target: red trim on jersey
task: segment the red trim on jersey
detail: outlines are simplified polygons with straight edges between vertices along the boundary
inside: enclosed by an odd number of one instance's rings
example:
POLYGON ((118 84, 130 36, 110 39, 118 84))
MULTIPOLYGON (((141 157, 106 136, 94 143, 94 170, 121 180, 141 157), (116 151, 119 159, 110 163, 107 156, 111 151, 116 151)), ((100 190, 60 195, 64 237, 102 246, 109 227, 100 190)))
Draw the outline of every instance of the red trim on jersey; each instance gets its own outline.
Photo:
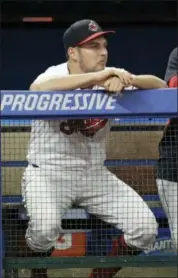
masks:
POLYGON ((171 122, 171 119, 169 119, 165 126, 163 131, 163 135, 165 135, 169 126, 171 122))
MULTIPOLYGON (((178 76, 174 76, 169 80, 168 85, 168 87, 171 88, 178 88, 178 76)), ((171 122, 171 119, 169 119, 168 122, 167 122, 163 132, 163 134, 166 134, 166 132, 171 122)))
POLYGON ((169 88, 178 88, 178 76, 173 76, 168 83, 169 88))

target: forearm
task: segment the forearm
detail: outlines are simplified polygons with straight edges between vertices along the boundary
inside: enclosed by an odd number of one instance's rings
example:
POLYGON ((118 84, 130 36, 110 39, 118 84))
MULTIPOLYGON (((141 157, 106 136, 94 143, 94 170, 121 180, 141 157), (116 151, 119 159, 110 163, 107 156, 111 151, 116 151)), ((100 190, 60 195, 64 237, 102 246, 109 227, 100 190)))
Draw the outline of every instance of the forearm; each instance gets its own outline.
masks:
POLYGON ((65 77, 51 76, 45 76, 36 81, 34 81, 30 87, 30 90, 33 91, 52 91, 59 90, 57 91, 64 90, 74 90, 78 88, 84 88, 93 85, 97 82, 96 73, 88 73, 86 74, 82 74, 63 76, 65 77))
POLYGON ((140 89, 151 89, 166 88, 167 86, 166 82, 163 80, 153 75, 136 75, 131 85, 140 89))

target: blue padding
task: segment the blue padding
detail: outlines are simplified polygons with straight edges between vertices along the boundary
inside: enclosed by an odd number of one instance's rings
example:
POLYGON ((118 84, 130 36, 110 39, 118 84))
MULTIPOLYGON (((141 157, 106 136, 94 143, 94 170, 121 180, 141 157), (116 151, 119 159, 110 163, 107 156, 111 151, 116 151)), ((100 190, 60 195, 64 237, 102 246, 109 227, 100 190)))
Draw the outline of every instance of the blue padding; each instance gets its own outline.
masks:
POLYGON ((125 90, 122 96, 111 95, 103 90, 94 91, 88 90, 81 91, 75 90, 69 91, 47 92, 14 91, 1 91, 1 119, 32 119, 36 118, 40 119, 59 118, 63 119, 76 118, 82 118, 86 117, 93 118, 97 117, 106 118, 116 118, 128 116, 134 116, 161 117, 178 116, 178 93, 176 88, 174 89, 164 88, 166 89, 148 90, 133 90, 135 91, 125 90))
POLYGON ((23 119, 25 120, 19 120, 14 119, 10 120, 1 120, 1 126, 7 126, 5 127, 12 126, 18 126, 16 127, 21 126, 30 126, 32 122, 31 120, 27 120, 23 119))
POLYGON ((144 195, 143 198, 145 201, 160 201, 160 199, 159 195, 144 195))
POLYGON ((151 207, 151 209, 154 214, 156 218, 167 218, 167 217, 163 209, 159 207, 154 207, 156 208, 152 207, 154 208, 151 207))
POLYGON ((7 196, 2 196, 2 203, 22 203, 22 196, 20 195, 11 195, 7 196))
POLYGON ((149 125, 154 124, 158 124, 158 125, 160 124, 165 125, 169 119, 170 118, 156 118, 140 117, 131 117, 133 118, 125 117, 127 118, 115 119, 113 120, 113 124, 151 124, 149 125))
POLYGON ((150 90, 144 91, 146 90, 136 90, 135 92, 129 91, 126 92, 128 93, 124 93, 122 98, 118 99, 119 106, 120 105, 127 110, 132 112, 134 114, 140 114, 144 115, 152 113, 159 116, 164 115, 168 113, 174 113, 178 115, 178 91, 175 87, 175 89, 169 89, 165 88, 165 89, 150 90))
POLYGON ((170 229, 168 228, 158 228, 158 234, 157 238, 161 237, 159 236, 164 237, 170 237, 171 233, 170 234, 170 229))
MULTIPOLYGON (((110 167, 127 166, 155 166, 156 164, 156 160, 150 159, 144 159, 130 160, 125 159, 123 160, 106 160, 104 163, 105 166, 110 167)), ((1 164, 2 167, 26 167, 28 164, 28 162, 26 161, 2 161, 1 164)))
POLYGON ((26 161, 1 161, 1 166, 4 167, 24 167, 28 166, 28 162, 26 161))

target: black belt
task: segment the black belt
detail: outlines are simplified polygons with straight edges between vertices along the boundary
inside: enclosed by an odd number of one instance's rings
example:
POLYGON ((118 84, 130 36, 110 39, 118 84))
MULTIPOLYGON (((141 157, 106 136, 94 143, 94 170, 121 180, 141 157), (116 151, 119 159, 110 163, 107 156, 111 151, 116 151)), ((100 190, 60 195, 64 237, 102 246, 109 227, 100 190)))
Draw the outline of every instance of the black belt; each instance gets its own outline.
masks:
POLYGON ((32 167, 37 168, 39 168, 39 166, 35 164, 32 164, 32 167))

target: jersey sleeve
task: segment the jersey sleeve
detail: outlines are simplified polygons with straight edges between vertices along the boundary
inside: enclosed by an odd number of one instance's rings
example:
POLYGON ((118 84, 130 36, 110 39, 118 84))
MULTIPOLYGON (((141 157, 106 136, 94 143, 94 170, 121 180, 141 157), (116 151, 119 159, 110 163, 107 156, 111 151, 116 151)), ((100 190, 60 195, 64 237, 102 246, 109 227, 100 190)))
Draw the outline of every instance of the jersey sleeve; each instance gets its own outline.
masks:
POLYGON ((67 67, 64 63, 63 65, 56 66, 52 66, 47 69, 47 70, 38 76, 35 80, 35 82, 42 82, 43 80, 44 79, 48 77, 50 78, 51 77, 60 77, 68 75, 67 67))
POLYGON ((178 48, 176 47, 170 54, 168 61, 168 62, 165 74, 165 78, 164 78, 167 83, 169 82, 171 78, 178 75, 178 48))
POLYGON ((178 74, 175 76, 171 77, 171 78, 168 83, 169 88, 178 88, 178 74))
POLYGON ((139 88, 136 87, 131 85, 131 86, 125 88, 125 90, 135 90, 139 88))

